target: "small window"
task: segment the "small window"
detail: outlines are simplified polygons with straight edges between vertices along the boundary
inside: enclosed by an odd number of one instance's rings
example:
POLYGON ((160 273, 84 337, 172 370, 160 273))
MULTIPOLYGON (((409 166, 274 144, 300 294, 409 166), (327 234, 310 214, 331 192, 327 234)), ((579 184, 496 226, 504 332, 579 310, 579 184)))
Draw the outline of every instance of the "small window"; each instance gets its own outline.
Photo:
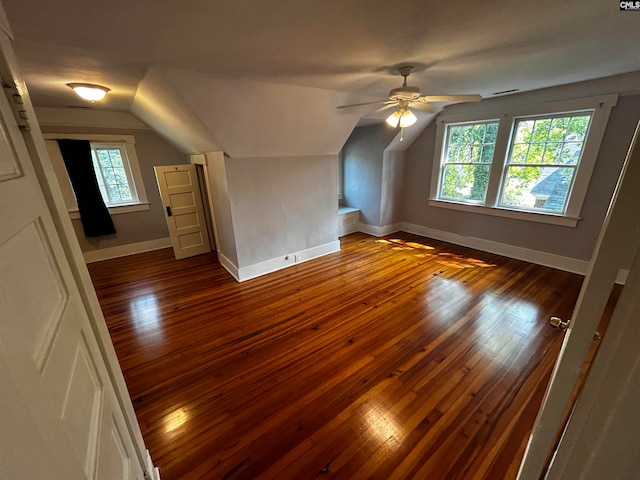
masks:
POLYGON ((137 203, 138 199, 135 185, 132 178, 130 164, 123 144, 119 143, 96 143, 92 142, 91 145, 93 164, 100 190, 104 201, 107 206, 116 206, 137 203))
POLYGON ((515 135, 510 147, 510 152, 502 184, 500 206, 537 211, 564 213, 581 157, 591 118, 590 113, 553 117, 518 119, 515 125, 515 135))
POLYGON ((443 160, 443 165, 440 198, 472 203, 485 201, 490 170, 494 152, 498 125, 497 121, 488 123, 474 123, 448 126, 445 154, 443 160))
POLYGON ((147 199, 143 180, 135 145, 135 138, 130 135, 92 134, 61 134, 49 133, 44 135, 48 152, 66 204, 71 218, 75 219, 79 218, 77 202, 57 143, 57 139, 87 140, 91 143, 92 161, 98 183, 103 199, 111 214, 122 214, 150 210, 150 205, 147 199))

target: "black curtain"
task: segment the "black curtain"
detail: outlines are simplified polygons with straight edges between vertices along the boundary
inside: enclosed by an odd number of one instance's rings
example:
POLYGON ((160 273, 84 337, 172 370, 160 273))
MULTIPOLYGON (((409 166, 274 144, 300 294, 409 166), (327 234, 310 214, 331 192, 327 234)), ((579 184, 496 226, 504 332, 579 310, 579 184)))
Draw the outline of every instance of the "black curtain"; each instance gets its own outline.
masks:
POLYGON ((90 142, 85 140, 78 140, 60 139, 58 143, 76 198, 85 236, 94 237, 117 233, 101 194, 92 162, 90 142))

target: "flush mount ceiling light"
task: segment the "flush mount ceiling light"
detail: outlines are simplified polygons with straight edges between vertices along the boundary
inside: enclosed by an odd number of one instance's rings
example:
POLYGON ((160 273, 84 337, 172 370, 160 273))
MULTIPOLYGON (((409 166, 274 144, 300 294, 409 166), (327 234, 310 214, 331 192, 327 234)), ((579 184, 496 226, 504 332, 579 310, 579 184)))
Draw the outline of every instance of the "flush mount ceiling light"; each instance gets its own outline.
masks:
POLYGON ((91 101, 101 101, 110 90, 109 88, 102 86, 93 84, 81 83, 71 83, 66 84, 71 88, 82 98, 91 101))

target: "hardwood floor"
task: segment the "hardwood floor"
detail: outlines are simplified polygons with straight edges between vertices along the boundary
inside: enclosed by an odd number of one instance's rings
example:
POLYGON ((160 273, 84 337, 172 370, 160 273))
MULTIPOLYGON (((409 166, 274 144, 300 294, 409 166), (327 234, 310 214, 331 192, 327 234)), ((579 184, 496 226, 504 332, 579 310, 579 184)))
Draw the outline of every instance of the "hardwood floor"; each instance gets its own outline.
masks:
POLYGON ((341 239, 342 251, 240 284, 221 268, 213 253, 175 262, 169 249, 89 265, 146 442, 164 480, 219 479, 514 479, 562 339, 562 332, 546 326, 550 315, 570 318, 582 280, 581 276, 402 233, 379 239, 356 233, 341 239))

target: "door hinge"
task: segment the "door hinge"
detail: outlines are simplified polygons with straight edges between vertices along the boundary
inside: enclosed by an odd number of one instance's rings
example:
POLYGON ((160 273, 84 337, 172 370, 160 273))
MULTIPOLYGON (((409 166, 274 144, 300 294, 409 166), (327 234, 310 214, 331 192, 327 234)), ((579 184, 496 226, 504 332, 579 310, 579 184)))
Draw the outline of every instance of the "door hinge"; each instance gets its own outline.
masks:
POLYGON ((15 85, 8 84, 3 81, 3 87, 17 123, 21 127, 27 129, 29 128, 29 119, 27 111, 24 107, 24 102, 15 85))

